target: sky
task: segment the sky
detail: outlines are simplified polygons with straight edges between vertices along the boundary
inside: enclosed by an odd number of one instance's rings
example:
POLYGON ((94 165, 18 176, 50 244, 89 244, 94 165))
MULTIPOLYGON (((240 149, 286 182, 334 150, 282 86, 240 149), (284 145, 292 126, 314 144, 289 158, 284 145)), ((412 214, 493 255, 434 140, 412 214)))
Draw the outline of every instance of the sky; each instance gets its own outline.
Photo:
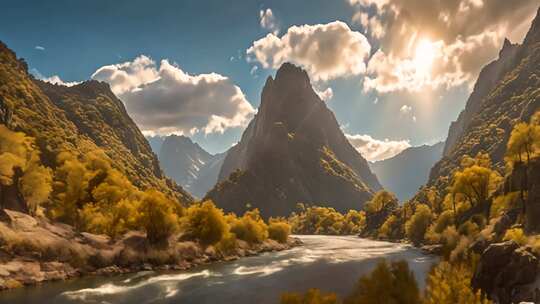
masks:
POLYGON ((368 160, 375 161, 390 157, 410 146, 435 143, 445 139, 450 124, 464 107, 481 67, 495 59, 506 37, 515 43, 521 42, 540 4, 540 0, 332 0, 284 0, 270 1, 246 0, 222 1, 218 0, 92 1, 73 0, 55 1, 3 0, 0 22, 0 39, 28 62, 31 72, 38 78, 65 85, 73 85, 89 79, 107 81, 145 135, 184 134, 212 153, 223 152, 236 143, 260 104, 260 93, 267 77, 272 76, 282 63, 291 62, 306 69, 316 91, 334 113, 343 130, 352 143, 368 160))

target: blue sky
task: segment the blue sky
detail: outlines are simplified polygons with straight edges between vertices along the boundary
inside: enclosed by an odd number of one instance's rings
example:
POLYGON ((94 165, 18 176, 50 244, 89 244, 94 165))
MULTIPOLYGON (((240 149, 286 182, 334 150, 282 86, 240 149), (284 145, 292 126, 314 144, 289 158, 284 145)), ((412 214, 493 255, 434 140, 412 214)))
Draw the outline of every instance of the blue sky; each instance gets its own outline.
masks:
MULTIPOLYGON (((212 153, 223 151, 238 141, 245 125, 259 104, 259 96, 266 77, 275 73, 276 58, 265 67, 264 57, 252 55, 247 61, 246 51, 257 41, 264 39, 268 33, 278 29, 273 35, 279 40, 293 25, 325 26, 336 21, 343 21, 348 28, 344 37, 365 37, 369 48, 365 63, 368 67, 366 71, 340 72, 326 81, 321 71, 321 58, 287 55, 279 60, 292 61, 306 67, 319 90, 331 88, 333 95, 327 102, 353 143, 372 159, 383 158, 409 145, 432 143, 445 138, 449 124, 463 108, 479 68, 496 57, 504 37, 509 36, 515 41, 521 39, 534 12, 535 1, 516 1, 514 11, 502 17, 485 13, 504 8, 504 1, 454 0, 460 7, 407 6, 407 1, 395 0, 377 1, 373 0, 221 1, 103 1, 49 1, 3 0, 0 22, 0 38, 21 57, 25 58, 34 74, 44 78, 56 75, 65 82, 83 81, 92 77, 114 83, 110 74, 123 68, 113 65, 132 61, 143 54, 154 61, 145 66, 157 70, 165 66, 161 60, 168 59, 170 76, 188 74, 194 77, 167 92, 176 92, 180 101, 173 100, 169 103, 181 103, 193 96, 181 90, 207 91, 231 103, 232 107, 225 108, 207 100, 194 99, 190 105, 178 107, 165 102, 155 103, 152 99, 158 87, 152 88, 152 81, 140 82, 149 90, 143 96, 135 86, 129 87, 120 96, 142 129, 177 132, 182 130, 212 153), (464 58, 467 54, 455 49, 461 42, 487 51, 479 57, 475 66, 437 67, 437 75, 433 70, 440 58, 464 58), (488 21, 467 32, 447 21, 459 14, 473 18, 481 13, 488 21), (439 19, 425 24, 412 23, 391 12, 400 11, 434 15, 428 9, 439 11, 439 19), (187 115, 197 101, 197 112, 226 117, 227 123, 213 128, 208 121, 202 122, 187 115), (385 76, 409 67, 425 63, 430 69, 429 76, 415 72, 412 79, 385 76), (264 28, 260 18, 267 9, 271 9, 275 29, 264 28), (400 40, 408 35, 414 39, 413 53, 404 53, 400 40), (166 116, 154 108, 161 105, 183 112, 175 116, 166 116), (369 72, 378 83, 369 89, 363 84, 369 72), (406 35, 396 36, 396 23, 411 30, 406 35), (235 100, 236 87, 246 96, 241 100, 235 100), (194 78, 200 74, 211 75, 216 72, 220 77, 194 78), (376 2, 391 4, 397 9, 391 11, 376 2), (232 116, 231 111, 242 111, 244 116, 232 116), (215 81, 214 85, 200 86, 206 81, 215 81), (95 72, 105 66, 110 66, 100 74, 95 72), (379 49, 381 57, 371 60, 379 49), (156 114, 153 120, 142 115, 156 114), (244 98, 253 108, 245 107, 244 98), (424 83, 413 90, 411 85, 424 83), (396 81, 389 87, 384 85, 390 81, 396 81), (440 27, 440 22, 446 22, 447 27, 440 27), (426 56, 434 56, 427 64, 426 56), (172 121, 164 126, 161 121, 172 121), (425 39, 416 41, 422 34, 425 39)), ((276 55, 268 49, 261 49, 262 54, 276 55)), ((312 39, 321 39, 315 34, 308 34, 312 39)), ((361 56, 353 52, 349 56, 361 56)))

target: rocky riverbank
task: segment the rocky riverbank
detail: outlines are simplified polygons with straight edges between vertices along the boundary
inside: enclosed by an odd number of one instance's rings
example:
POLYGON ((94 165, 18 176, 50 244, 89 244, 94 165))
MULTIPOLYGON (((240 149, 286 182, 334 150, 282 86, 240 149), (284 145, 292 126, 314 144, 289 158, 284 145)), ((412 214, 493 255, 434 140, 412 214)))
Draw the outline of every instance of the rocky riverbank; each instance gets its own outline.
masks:
POLYGON ((147 270, 186 270, 196 266, 213 262, 232 260, 265 252, 286 250, 301 244, 301 240, 290 237, 285 244, 269 239, 259 244, 249 244, 238 239, 235 245, 224 253, 212 246, 204 247, 196 242, 183 240, 181 235, 176 235, 169 240, 169 245, 162 248, 156 248, 148 245, 142 232, 131 232, 114 241, 107 236, 76 232, 71 226, 58 223, 52 223, 45 218, 33 217, 18 212, 3 210, 0 216, 0 290, 4 290, 51 281, 68 279, 85 275, 110 275, 147 270))

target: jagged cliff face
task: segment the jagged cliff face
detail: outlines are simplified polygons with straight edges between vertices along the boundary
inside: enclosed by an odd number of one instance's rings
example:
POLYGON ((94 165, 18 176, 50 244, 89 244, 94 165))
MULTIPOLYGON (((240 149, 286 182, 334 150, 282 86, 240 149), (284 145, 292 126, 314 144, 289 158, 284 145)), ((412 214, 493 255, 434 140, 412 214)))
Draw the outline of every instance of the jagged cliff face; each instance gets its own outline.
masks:
POLYGON ((114 166, 126 174, 134 184, 141 188, 154 187, 186 201, 192 200, 190 195, 170 181, 164 179, 157 158, 152 152, 150 146, 138 128, 128 115, 123 104, 112 92, 107 84, 94 81, 88 81, 72 87, 49 84, 35 79, 28 73, 26 64, 21 60, 17 60, 15 53, 0 42, 0 112, 10 112, 8 127, 14 130, 23 132, 35 138, 42 152, 42 160, 47 166, 55 167, 57 154, 64 150, 83 153, 100 148, 110 157, 114 166))
POLYGON ((444 145, 445 143, 441 142, 434 145, 425 145, 417 147, 411 147, 403 151, 397 155, 389 159, 372 163, 371 167, 384 188, 394 193, 402 201, 408 200, 417 192, 420 187, 426 183, 428 178, 431 167, 441 158, 444 145))
POLYGON ((367 162, 352 146, 341 131, 333 114, 313 90, 306 72, 291 64, 284 64, 277 72, 275 79, 268 78, 262 93, 261 105, 257 114, 244 133, 240 142, 228 152, 221 170, 219 178, 221 182, 207 195, 227 211, 242 213, 249 207, 258 207, 265 216, 287 215, 295 209, 296 203, 302 202, 331 206, 341 211, 360 208, 365 201, 371 198, 373 192, 382 188, 370 170, 367 162))
POLYGON ((165 138, 159 152, 159 159, 162 167, 166 175, 172 178, 179 184, 196 197, 202 197, 216 184, 218 176, 225 154, 221 154, 213 155, 207 152, 196 143, 192 142, 188 137, 172 135, 165 138))
POLYGON ((511 44, 509 40, 505 39, 503 47, 499 53, 499 58, 485 66, 480 73, 475 85, 473 91, 467 101, 465 109, 461 112, 456 121, 452 122, 448 134, 443 153, 444 156, 449 156, 453 149, 471 122, 471 121, 481 108, 483 100, 495 87, 504 76, 512 69, 515 64, 516 56, 520 46, 517 44, 511 44))
POLYGON ((443 159, 438 162, 431 170, 429 184, 444 187, 453 170, 458 166, 461 159, 465 154, 474 155, 481 151, 488 152, 497 168, 502 168, 506 149, 506 145, 512 129, 515 124, 522 121, 528 121, 531 116, 540 106, 540 11, 535 19, 522 45, 512 45, 506 40, 500 54, 499 58, 485 67, 480 74, 473 92, 468 100, 465 110, 459 115, 458 120, 451 125, 445 146, 443 159))

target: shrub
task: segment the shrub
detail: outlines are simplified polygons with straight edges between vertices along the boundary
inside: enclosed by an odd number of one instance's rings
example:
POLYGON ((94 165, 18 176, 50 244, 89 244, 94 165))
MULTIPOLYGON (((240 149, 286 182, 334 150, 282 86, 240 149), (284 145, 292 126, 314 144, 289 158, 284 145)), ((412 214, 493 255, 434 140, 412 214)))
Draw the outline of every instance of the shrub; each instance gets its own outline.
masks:
POLYGON ((332 293, 323 293, 318 289, 309 289, 305 294, 291 293, 285 293, 281 295, 280 303, 283 304, 335 304, 339 303, 336 294, 332 293))
POLYGON ((227 233, 229 231, 229 227, 226 221, 222 210, 217 208, 212 201, 207 201, 202 203, 191 205, 186 211, 186 215, 182 218, 181 225, 182 228, 188 237, 199 240, 203 245, 210 245, 218 243, 227 233))
POLYGON ((416 211, 412 217, 407 222, 405 226, 406 235, 415 245, 419 245, 424 239, 425 234, 430 224, 432 217, 431 211, 428 206, 424 205, 418 205, 416 211))
POLYGON ((513 228, 507 230, 503 238, 503 239, 507 241, 510 240, 514 241, 520 245, 524 245, 528 243, 528 239, 524 232, 521 228, 513 228))
POLYGON ((268 226, 268 232, 269 238, 277 241, 281 243, 286 243, 289 235, 291 231, 291 226, 287 223, 285 222, 271 221, 269 225, 268 226))
POLYGON ((447 262, 441 262, 432 270, 427 279, 427 284, 425 292, 425 304, 453 304, 457 303, 480 304, 487 304, 491 302, 481 295, 480 289, 475 292, 471 286, 471 281, 472 273, 469 267, 458 265, 453 265, 447 262))
POLYGON ((406 261, 401 261, 393 262, 389 265, 384 259, 376 267, 371 274, 361 277, 351 294, 344 301, 345 304, 361 304, 384 303, 390 303, 415 304, 421 302, 419 290, 413 272, 410 270, 406 261))
POLYGON ((260 213, 258 209, 253 209, 255 210, 248 211, 240 218, 235 219, 232 221, 230 230, 235 234, 237 238, 245 241, 249 243, 260 243, 268 238, 268 226, 264 222, 260 216, 260 213))
POLYGON ((178 215, 173 211, 175 210, 174 206, 175 202, 168 200, 166 196, 160 192, 153 190, 148 190, 145 194, 143 199, 139 207, 139 224, 143 227, 146 232, 148 241, 153 244, 162 243, 166 241, 178 228, 178 215))
POLYGON ((222 238, 216 245, 216 249, 223 255, 233 254, 237 246, 237 239, 234 233, 227 232, 222 238))
POLYGON ((400 219, 396 216, 394 215, 390 215, 379 229, 378 234, 379 238, 392 239, 397 239, 401 238, 403 234, 402 229, 402 225, 400 219))

